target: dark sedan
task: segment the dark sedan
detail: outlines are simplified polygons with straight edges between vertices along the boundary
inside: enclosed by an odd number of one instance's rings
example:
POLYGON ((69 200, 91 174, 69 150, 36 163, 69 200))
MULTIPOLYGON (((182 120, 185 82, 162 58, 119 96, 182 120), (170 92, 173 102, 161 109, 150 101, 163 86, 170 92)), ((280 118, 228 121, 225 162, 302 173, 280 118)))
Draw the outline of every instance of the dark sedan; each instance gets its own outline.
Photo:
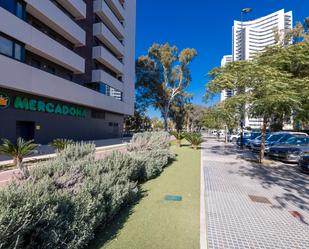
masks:
MULTIPOLYGON (((250 143, 250 141, 251 141, 258 137, 258 135, 259 137, 261 133, 259 132, 253 132, 249 133, 244 133, 243 138, 243 140, 242 145, 248 147, 250 143)), ((240 137, 237 140, 237 145, 240 146, 241 146, 240 137)))
POLYGON ((302 171, 307 172, 305 173, 309 173, 309 148, 308 146, 305 150, 300 156, 298 163, 302 171))
POLYGON ((309 146, 309 137, 307 136, 295 136, 297 137, 292 137, 290 138, 284 143, 283 144, 271 147, 269 150, 268 156, 273 159, 276 159, 281 161, 293 163, 297 163, 300 155, 303 151, 305 149, 309 146))
MULTIPOLYGON (((267 154, 269 151, 270 147, 276 146, 282 144, 284 144, 289 138, 297 136, 307 136, 307 134, 306 133, 296 132, 273 132, 275 133, 271 133, 267 138, 265 142, 265 153, 267 154)), ((259 152, 260 150, 261 142, 260 138, 259 140, 253 140, 253 142, 251 144, 251 148, 253 152, 259 152)))

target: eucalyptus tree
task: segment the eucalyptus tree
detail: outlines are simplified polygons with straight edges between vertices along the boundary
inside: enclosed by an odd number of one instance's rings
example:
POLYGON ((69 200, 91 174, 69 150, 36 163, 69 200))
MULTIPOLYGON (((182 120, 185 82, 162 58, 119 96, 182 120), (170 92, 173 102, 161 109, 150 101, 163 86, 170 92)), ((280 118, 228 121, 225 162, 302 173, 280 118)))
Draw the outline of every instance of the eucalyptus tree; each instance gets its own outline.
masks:
POLYGON ((186 114, 185 121, 187 128, 187 132, 192 132, 194 131, 199 132, 203 126, 203 121, 204 115, 206 108, 201 106, 192 104, 189 104, 185 106, 186 114))
POLYGON ((139 57, 136 64, 136 89, 141 98, 149 105, 151 105, 160 111, 164 121, 164 126, 165 130, 168 130, 168 120, 170 109, 176 97, 182 94, 189 85, 191 81, 191 77, 189 65, 196 56, 197 54, 196 50, 192 48, 187 48, 179 52, 176 46, 171 46, 167 43, 165 44, 154 44, 150 47, 146 56, 139 57))
POLYGON ((170 108, 169 116, 170 120, 174 123, 175 129, 179 132, 183 130, 185 124, 187 119, 186 119, 188 115, 188 111, 187 106, 190 105, 191 105, 190 102, 192 98, 192 95, 185 92, 183 92, 183 93, 175 97, 175 99, 172 104, 170 108))

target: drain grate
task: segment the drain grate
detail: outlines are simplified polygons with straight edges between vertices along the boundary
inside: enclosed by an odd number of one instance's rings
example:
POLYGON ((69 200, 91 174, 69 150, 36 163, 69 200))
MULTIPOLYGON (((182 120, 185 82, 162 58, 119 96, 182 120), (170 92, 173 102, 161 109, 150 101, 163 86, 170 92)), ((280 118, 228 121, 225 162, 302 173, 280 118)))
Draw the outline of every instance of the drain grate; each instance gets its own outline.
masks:
POLYGON ((164 198, 164 200, 171 201, 182 201, 182 196, 176 196, 166 195, 164 198))
POLYGON ((259 203, 270 204, 272 204, 267 198, 262 196, 248 195, 251 200, 251 201, 259 203))

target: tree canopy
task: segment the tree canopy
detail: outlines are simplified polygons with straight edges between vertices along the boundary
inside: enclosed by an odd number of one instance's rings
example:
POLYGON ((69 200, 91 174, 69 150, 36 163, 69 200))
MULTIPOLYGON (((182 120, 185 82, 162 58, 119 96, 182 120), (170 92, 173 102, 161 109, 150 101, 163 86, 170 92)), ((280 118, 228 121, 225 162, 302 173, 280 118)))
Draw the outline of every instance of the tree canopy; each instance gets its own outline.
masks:
POLYGON ((197 53, 195 49, 191 48, 187 48, 179 52, 176 46, 171 46, 167 43, 165 44, 153 44, 149 49, 147 55, 139 57, 136 63, 136 89, 138 96, 140 96, 145 106, 152 106, 160 111, 164 120, 164 126, 167 131, 168 127, 168 119, 171 107, 177 96, 185 96, 185 90, 191 82, 191 76, 189 66, 190 62, 196 57, 197 53))

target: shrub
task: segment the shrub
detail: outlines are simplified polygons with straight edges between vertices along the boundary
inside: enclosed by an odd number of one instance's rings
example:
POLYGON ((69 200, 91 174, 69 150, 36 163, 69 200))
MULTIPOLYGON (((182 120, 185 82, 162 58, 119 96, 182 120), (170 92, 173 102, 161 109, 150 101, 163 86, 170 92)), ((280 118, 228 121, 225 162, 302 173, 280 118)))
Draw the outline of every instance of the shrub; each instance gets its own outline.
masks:
POLYGON ((186 136, 186 140, 191 144, 192 148, 196 150, 197 149, 199 145, 203 143, 203 138, 201 134, 199 133, 187 133, 186 136))
POLYGON ((138 160, 141 166, 139 167, 143 168, 143 180, 147 180, 152 179, 159 175, 163 170, 163 169, 169 162, 175 158, 175 155, 173 154, 168 150, 155 150, 151 151, 141 151, 137 153, 133 153, 132 156, 138 160))
POLYGON ((55 148, 57 152, 59 152, 63 150, 69 145, 73 144, 75 142, 72 140, 68 139, 56 138, 58 139, 54 139, 51 143, 48 144, 51 146, 55 148))
POLYGON ((153 138, 151 134, 144 135, 155 145, 152 151, 148 142, 142 150, 136 150, 141 147, 139 141, 145 141, 145 137, 140 134, 136 137, 137 144, 133 144, 131 153, 125 153, 115 152, 111 155, 101 160, 95 160, 95 146, 91 144, 79 143, 67 146, 52 160, 39 164, 31 170, 30 177, 26 180, 18 182, 13 182, 0 190, 0 249, 34 249, 38 248, 55 249, 75 249, 84 248, 93 237, 97 228, 106 226, 111 219, 126 205, 133 201, 138 192, 137 182, 152 178, 160 174, 169 161, 173 157, 168 148, 169 135, 156 133, 153 138))
MULTIPOLYGON (((107 159, 97 161, 93 160, 93 145, 79 144, 67 148, 54 159, 46 163, 39 165, 32 170, 30 178, 26 181, 12 183, 8 186, 0 190, 0 248, 8 249, 13 248, 52 248, 83 248, 89 240, 93 238, 95 229, 99 226, 103 226, 118 213, 121 208, 132 200, 137 192, 136 184, 128 178, 127 166, 119 167, 113 160, 107 159)), ((124 156, 118 161, 124 164, 131 161, 124 156)))
POLYGON ((135 151, 135 152, 148 150, 152 150, 169 149, 170 135, 166 132, 146 132, 142 133, 138 133, 134 134, 130 144, 127 149, 127 150, 131 152, 135 151))
POLYGON ((147 132, 143 133, 138 133, 134 135, 131 141, 131 145, 128 146, 128 150, 131 154, 131 156, 137 159, 141 165, 140 167, 143 169, 144 175, 144 180, 148 180, 153 178, 159 175, 163 170, 164 166, 166 166, 170 160, 174 159, 174 154, 171 153, 169 149, 170 135, 166 132, 147 132))

